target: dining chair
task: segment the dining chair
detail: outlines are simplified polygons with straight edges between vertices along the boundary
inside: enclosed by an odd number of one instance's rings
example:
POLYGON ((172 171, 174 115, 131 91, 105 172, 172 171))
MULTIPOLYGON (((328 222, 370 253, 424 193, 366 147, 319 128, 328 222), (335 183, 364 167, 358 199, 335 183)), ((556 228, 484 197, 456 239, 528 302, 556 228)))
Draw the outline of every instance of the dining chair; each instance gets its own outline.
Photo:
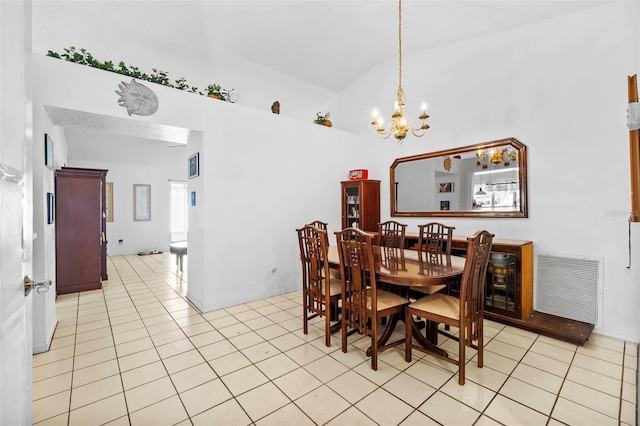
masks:
POLYGON ((477 349, 477 364, 479 368, 483 368, 483 341, 484 295, 488 262, 494 235, 485 230, 475 232, 473 236, 467 238, 468 244, 467 255, 461 282, 459 297, 441 293, 428 295, 407 306, 406 313, 405 360, 411 362, 412 349, 416 349, 457 365, 459 373, 459 385, 465 385, 465 346, 477 349), (457 337, 442 330, 437 331, 459 342, 458 355, 457 359, 429 351, 421 346, 412 343, 411 324, 414 315, 418 316, 432 322, 437 330, 437 324, 441 323, 458 328, 457 337))
POLYGON ((378 245, 389 248, 405 248, 405 234, 407 225, 394 220, 390 220, 378 224, 378 245))
MULTIPOLYGON (((306 225, 314 226, 321 230, 327 231, 326 235, 327 239, 326 244, 328 248, 330 245, 328 239, 328 223, 320 220, 314 220, 314 221, 307 224, 306 225)), ((339 280, 340 278, 340 274, 339 270, 335 269, 330 269, 330 276, 339 280)), ((333 308, 337 309, 337 305, 333 308)))
POLYGON ((333 277, 329 270, 328 253, 328 240, 327 231, 311 225, 307 225, 297 230, 300 249, 300 258, 302 265, 303 315, 303 333, 308 335, 308 321, 317 317, 324 317, 325 339, 326 346, 330 348, 330 341, 331 333, 337 331, 341 324, 337 321, 332 327, 331 318, 337 318, 337 310, 341 292, 341 282, 339 278, 333 277))
MULTIPOLYGON (((455 227, 436 222, 431 222, 423 225, 418 225, 418 250, 420 262, 425 262, 437 265, 449 265, 450 261, 453 232, 455 227)), ((417 299, 425 294, 432 294, 436 292, 449 291, 451 287, 457 281, 452 281, 451 283, 428 287, 411 287, 410 294, 417 299)))
POLYGON ((321 230, 327 231, 328 224, 329 223, 318 220, 316 220, 307 224, 306 225, 314 226, 321 230))
POLYGON ((342 352, 347 353, 347 337, 355 332, 371 337, 371 366, 373 370, 377 370, 377 357, 380 352, 400 344, 402 340, 382 345, 378 345, 378 337, 379 319, 393 315, 403 315, 405 306, 409 303, 408 299, 387 291, 378 289, 374 271, 375 267, 371 235, 356 228, 347 228, 340 231, 335 232, 342 275, 341 283, 342 287, 342 352))

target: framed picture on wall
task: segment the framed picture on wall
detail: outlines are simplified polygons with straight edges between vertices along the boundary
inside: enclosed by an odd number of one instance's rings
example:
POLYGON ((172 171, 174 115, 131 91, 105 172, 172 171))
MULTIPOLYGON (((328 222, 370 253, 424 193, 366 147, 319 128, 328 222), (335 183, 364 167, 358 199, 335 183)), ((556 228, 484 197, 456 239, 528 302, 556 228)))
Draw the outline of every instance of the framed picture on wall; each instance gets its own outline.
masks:
POLYGON ((134 221, 151 221, 151 185, 143 184, 133 184, 134 208, 134 221))
POLYGON ((53 224, 55 219, 55 201, 54 194, 52 193, 47 193, 47 224, 53 224))
POLYGON ((446 211, 450 210, 450 201, 440 201, 440 210, 442 211, 446 211))
POLYGON ((437 184, 437 189, 438 193, 449 193, 454 191, 454 183, 452 182, 441 182, 437 184))
POLYGON ((199 171, 199 153, 195 153, 188 158, 188 178, 190 179, 199 176, 200 172, 199 171))
POLYGON ((51 170, 55 169, 54 168, 53 145, 53 141, 48 134, 45 134, 45 165, 51 170))
POLYGON ((106 202, 106 209, 105 213, 107 222, 113 222, 113 182, 106 182, 105 194, 106 202))

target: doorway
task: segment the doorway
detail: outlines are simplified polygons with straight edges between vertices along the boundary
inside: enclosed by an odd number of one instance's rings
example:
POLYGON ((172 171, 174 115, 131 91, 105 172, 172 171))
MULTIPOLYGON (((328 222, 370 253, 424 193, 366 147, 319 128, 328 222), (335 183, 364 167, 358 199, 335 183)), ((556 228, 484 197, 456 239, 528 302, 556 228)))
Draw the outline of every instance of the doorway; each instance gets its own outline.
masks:
POLYGON ((186 241, 187 237, 187 230, 188 224, 187 220, 188 216, 187 211, 188 206, 187 199, 187 186, 185 181, 171 181, 170 195, 171 209, 170 217, 171 219, 171 242, 182 241, 186 241))

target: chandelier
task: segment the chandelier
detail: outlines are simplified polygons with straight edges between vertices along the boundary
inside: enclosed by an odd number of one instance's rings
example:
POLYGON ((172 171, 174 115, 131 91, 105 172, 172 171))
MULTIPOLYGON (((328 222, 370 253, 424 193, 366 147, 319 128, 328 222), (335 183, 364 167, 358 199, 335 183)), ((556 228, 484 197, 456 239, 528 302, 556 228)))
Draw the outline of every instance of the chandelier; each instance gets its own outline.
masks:
POLYGON ((429 127, 426 121, 429 116, 426 113, 426 105, 423 101, 422 108, 422 112, 418 117, 421 121, 420 127, 414 129, 409 119, 404 117, 403 110, 406 100, 402 86, 402 0, 399 0, 398 15, 398 35, 399 57, 398 77, 399 82, 397 92, 397 98, 394 108, 394 112, 391 116, 391 120, 385 129, 382 117, 379 116, 377 110, 374 111, 374 117, 371 123, 376 129, 376 131, 382 138, 387 139, 392 133, 400 144, 410 130, 414 136, 419 137, 423 136, 429 127))
POLYGON ((504 167, 509 166, 511 161, 516 161, 518 157, 517 151, 507 148, 495 148, 492 153, 486 153, 485 151, 481 150, 476 153, 477 160, 476 165, 486 169, 489 162, 495 166, 493 167, 497 167, 504 163, 504 167))

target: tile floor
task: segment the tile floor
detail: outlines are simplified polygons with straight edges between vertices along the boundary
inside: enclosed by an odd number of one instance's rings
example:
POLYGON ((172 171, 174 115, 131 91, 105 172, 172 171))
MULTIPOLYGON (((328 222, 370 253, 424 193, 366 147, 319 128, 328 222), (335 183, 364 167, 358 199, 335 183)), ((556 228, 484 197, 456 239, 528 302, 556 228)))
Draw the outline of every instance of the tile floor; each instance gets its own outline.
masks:
MULTIPOLYGON (((100 290, 59 296, 56 308, 59 321, 50 351, 33 357, 33 422, 39 425, 310 425, 561 425, 635 425, 637 345, 592 334, 584 348, 493 322, 486 321, 485 368, 477 369, 473 350, 469 357, 466 386, 458 386, 454 366, 414 352, 413 363, 405 363, 403 349, 394 348, 380 355, 378 372, 372 371, 364 352, 370 341, 353 335, 346 355, 341 352, 339 338, 333 338, 331 349, 325 347, 322 329, 313 326, 307 336, 301 332, 301 295, 296 292, 201 314, 185 300, 186 283, 175 274, 175 259, 168 254, 148 256, 118 256, 109 258, 109 279, 100 290)), ((456 348, 452 341, 442 340, 441 345, 450 350, 456 348)))

